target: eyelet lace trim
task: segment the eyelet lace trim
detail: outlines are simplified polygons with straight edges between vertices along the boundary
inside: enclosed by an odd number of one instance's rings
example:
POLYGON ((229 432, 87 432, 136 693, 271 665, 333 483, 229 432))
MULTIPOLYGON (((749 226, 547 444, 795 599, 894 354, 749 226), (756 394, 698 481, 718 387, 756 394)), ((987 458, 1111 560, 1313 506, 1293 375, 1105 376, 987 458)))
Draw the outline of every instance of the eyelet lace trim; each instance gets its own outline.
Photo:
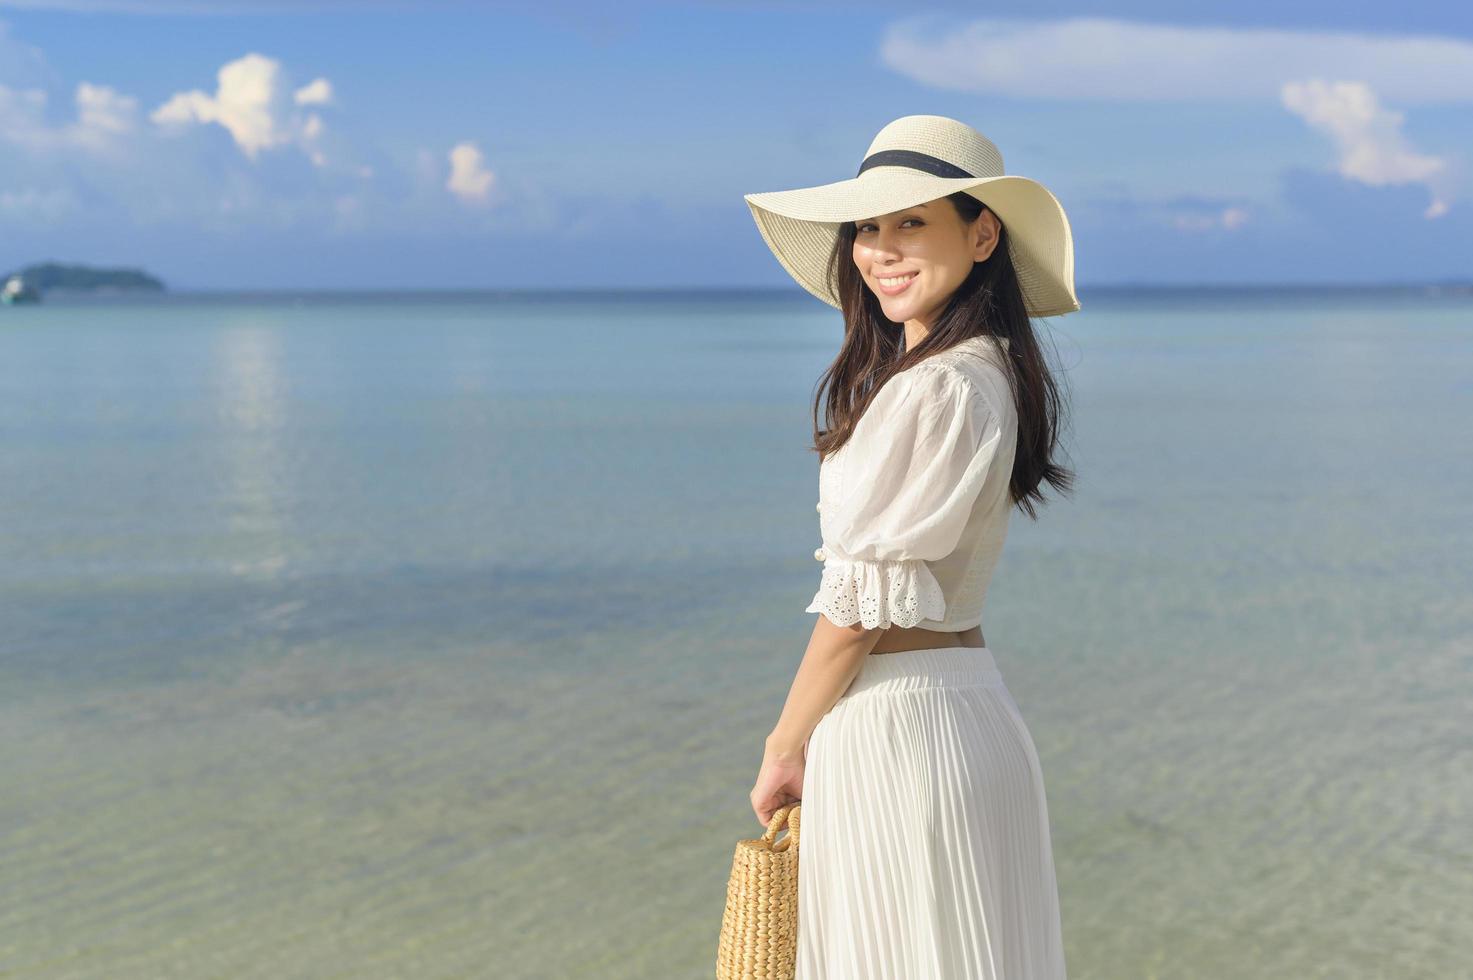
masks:
POLYGON ((926 619, 944 621, 946 611, 944 595, 940 585, 925 562, 918 559, 890 561, 851 561, 832 558, 825 562, 820 587, 805 612, 822 612, 834 625, 847 626, 859 622, 867 629, 892 626, 911 627, 926 619))

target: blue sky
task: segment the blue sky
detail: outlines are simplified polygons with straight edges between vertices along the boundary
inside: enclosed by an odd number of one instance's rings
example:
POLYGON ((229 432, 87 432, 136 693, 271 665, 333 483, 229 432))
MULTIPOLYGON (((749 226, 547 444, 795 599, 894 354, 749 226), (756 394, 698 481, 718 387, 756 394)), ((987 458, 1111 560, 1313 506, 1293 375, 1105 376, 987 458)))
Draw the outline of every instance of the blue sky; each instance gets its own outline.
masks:
POLYGON ((1006 3, 905 6, 888 3, 488 3, 208 2, 204 0, 0 0, 0 271, 43 259, 144 267, 177 289, 791 285, 760 240, 741 195, 851 177, 875 132, 897 116, 931 112, 968 121, 999 145, 1007 171, 1045 182, 1071 215, 1079 286, 1129 282, 1384 282, 1473 279, 1473 5, 1301 3, 1006 3))

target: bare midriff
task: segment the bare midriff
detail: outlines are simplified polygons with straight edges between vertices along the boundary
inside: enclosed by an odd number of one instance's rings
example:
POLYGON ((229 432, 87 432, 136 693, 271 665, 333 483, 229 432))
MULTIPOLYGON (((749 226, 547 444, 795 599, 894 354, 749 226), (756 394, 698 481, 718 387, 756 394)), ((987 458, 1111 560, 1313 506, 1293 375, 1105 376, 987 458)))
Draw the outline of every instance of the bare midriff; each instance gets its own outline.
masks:
POLYGON ((958 632, 942 632, 915 627, 905 628, 892 626, 883 632, 878 643, 871 652, 876 654, 956 647, 985 647, 981 626, 958 632))

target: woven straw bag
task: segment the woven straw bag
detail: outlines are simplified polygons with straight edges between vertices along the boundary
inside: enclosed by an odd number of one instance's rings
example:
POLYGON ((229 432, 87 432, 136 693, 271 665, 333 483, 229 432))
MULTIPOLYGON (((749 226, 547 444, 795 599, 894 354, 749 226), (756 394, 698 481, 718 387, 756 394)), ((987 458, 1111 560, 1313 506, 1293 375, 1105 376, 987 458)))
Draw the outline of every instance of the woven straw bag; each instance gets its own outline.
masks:
POLYGON ((762 837, 740 840, 736 846, 719 941, 716 974, 717 980, 792 980, 795 972, 798 917, 798 879, 800 804, 791 804, 775 810, 762 837), (775 837, 786 821, 788 833, 780 842, 775 837))

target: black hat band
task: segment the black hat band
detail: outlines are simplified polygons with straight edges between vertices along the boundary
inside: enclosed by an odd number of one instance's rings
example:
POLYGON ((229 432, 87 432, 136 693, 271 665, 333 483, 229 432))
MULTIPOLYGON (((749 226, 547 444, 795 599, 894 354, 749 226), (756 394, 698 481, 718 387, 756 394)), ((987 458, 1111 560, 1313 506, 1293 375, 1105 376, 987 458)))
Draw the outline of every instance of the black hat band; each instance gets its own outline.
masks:
POLYGON ((901 166, 920 171, 944 178, 972 178, 976 176, 959 167, 938 157, 916 151, 906 150, 883 150, 870 155, 861 164, 856 176, 873 167, 880 166, 901 166))

